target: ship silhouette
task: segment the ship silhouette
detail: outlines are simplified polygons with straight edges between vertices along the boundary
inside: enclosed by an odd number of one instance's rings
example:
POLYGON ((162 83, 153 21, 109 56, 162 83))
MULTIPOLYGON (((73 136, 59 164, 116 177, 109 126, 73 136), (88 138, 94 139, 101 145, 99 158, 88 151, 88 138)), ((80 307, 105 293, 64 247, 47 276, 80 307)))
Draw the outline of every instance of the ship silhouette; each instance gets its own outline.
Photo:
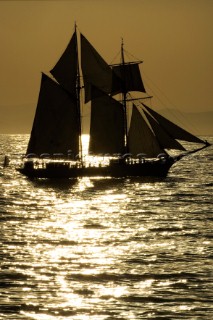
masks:
POLYGON ((184 157, 208 147, 209 143, 197 137, 164 117, 146 104, 150 97, 146 92, 139 66, 142 61, 126 61, 123 40, 121 46, 121 55, 120 63, 111 65, 106 62, 86 38, 77 29, 75 24, 74 33, 63 54, 48 75, 43 72, 37 107, 25 158, 21 166, 17 170, 28 177, 35 178, 74 178, 87 176, 114 177, 149 176, 165 177, 172 165, 184 157), (82 111, 85 104, 90 104, 90 108, 89 157, 84 154, 82 146, 82 111), (186 141, 193 144, 200 144, 192 150, 187 151, 181 141, 186 141), (178 150, 179 154, 173 155, 169 154, 169 150, 178 150), (133 98, 132 93, 140 93, 142 97, 133 98))

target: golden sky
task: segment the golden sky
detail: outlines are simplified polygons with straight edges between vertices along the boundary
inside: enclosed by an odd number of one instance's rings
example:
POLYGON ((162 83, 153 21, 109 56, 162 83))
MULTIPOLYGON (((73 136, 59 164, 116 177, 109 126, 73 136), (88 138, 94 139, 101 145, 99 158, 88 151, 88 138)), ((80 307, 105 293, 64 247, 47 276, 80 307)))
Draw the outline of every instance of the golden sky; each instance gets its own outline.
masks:
POLYGON ((194 111, 213 111, 213 39, 212 35, 213 25, 213 0, 76 0, 34 1, 28 0, 22 1, 0 0, 0 115, 4 116, 13 109, 22 113, 29 112, 29 108, 34 113, 39 91, 41 71, 48 72, 54 65, 70 40, 76 20, 79 29, 109 64, 120 50, 121 37, 124 37, 125 49, 134 56, 144 61, 142 68, 144 82, 148 92, 157 96, 160 101, 154 100, 162 108, 165 100, 165 106, 189 112, 194 111))

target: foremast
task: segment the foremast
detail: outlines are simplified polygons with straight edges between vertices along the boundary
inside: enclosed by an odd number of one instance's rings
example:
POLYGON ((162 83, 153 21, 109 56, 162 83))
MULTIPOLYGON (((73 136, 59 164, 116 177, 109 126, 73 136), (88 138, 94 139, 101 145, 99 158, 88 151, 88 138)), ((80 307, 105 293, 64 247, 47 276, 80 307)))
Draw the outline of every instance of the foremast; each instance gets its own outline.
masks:
MULTIPOLYGON (((122 81, 122 91, 121 89, 122 97, 122 103, 124 111, 124 152, 129 154, 130 150, 128 135, 128 121, 127 102, 135 100, 139 100, 151 98, 151 96, 143 97, 144 98, 139 98, 131 99, 133 98, 127 99, 127 98, 129 91, 138 91, 146 93, 138 66, 143 61, 140 61, 126 62, 124 52, 125 54, 124 46, 124 42, 122 37, 121 42, 121 61, 120 70, 122 81)), ((115 65, 115 67, 117 66, 119 65, 115 65)))

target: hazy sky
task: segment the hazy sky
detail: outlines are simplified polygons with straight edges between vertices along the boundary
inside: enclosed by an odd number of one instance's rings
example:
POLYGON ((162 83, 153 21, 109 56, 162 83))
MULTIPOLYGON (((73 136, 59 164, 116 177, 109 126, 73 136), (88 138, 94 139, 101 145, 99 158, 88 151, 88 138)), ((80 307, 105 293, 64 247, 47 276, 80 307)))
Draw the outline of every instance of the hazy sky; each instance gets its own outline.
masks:
POLYGON ((159 97, 159 105, 162 109, 164 101, 166 107, 177 108, 183 111, 209 111, 213 109, 213 0, 97 0, 43 1, 20 1, 0 0, 0 115, 4 116, 11 111, 11 106, 23 113, 28 112, 28 108, 35 109, 37 102, 40 83, 41 71, 47 72, 52 68, 70 40, 76 20, 79 29, 102 55, 109 64, 120 50, 121 37, 123 36, 126 50, 139 59, 143 60, 142 70, 145 84, 147 91, 159 97))

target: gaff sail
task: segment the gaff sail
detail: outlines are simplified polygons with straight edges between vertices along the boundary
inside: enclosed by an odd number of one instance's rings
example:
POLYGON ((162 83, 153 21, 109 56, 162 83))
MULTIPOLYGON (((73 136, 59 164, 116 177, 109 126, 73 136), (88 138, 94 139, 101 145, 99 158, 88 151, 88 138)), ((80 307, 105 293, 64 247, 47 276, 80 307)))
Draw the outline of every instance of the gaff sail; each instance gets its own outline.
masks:
POLYGON ((74 154, 79 154, 79 134, 77 105, 75 97, 73 97, 57 83, 46 75, 42 73, 41 85, 37 107, 33 125, 31 134, 26 154, 33 153, 39 156, 42 154, 47 153, 51 155, 55 153, 63 153, 66 157, 69 150, 71 150, 74 154))
POLYGON ((124 153, 124 112, 122 104, 106 94, 105 94, 96 88, 92 87, 92 94, 93 92, 95 97, 91 103, 91 116, 90 135, 89 152, 96 155, 101 154, 108 154, 112 155, 116 153, 124 153))

